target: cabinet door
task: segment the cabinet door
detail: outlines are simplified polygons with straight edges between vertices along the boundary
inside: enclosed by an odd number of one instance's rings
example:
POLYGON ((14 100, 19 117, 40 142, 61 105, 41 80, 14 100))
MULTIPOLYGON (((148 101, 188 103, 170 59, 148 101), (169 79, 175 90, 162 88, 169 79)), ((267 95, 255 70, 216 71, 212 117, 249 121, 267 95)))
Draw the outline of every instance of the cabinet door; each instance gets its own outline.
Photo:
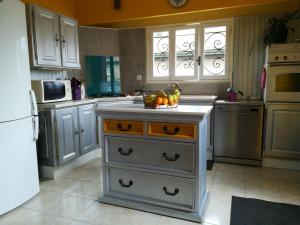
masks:
POLYGON ((80 137, 80 154, 84 154, 88 152, 97 148, 96 133, 96 119, 94 103, 89 105, 87 105, 79 106, 79 117, 80 137))
POLYGON ((60 23, 61 39, 62 59, 62 66, 67 67, 80 68, 79 57, 78 35, 78 25, 77 21, 74 20, 63 16, 60 16, 60 23))
POLYGON ((35 56, 35 66, 61 66, 60 40, 59 33, 59 19, 58 15, 45 9, 39 7, 33 6, 33 22, 34 26, 33 27, 34 40, 35 56))
POLYGON ((299 136, 300 132, 300 104, 271 104, 267 106, 267 112, 266 135, 265 152, 263 153, 267 156, 277 157, 281 157, 293 159, 300 159, 300 140, 299 136))
POLYGON ((79 136, 78 119, 78 115, 77 108, 75 107, 70 107, 72 108, 68 108, 56 110, 56 125, 58 152, 57 151, 59 164, 62 164, 73 159, 79 155, 79 136))

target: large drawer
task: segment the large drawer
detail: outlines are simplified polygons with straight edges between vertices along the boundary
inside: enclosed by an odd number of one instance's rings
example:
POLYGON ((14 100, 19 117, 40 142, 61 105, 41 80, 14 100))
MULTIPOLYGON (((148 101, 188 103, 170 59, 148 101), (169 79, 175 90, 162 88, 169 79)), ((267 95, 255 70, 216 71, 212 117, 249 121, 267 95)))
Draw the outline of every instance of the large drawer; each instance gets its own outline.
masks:
POLYGON ((144 167, 149 167, 161 170, 167 170, 172 172, 190 174, 194 174, 195 160, 195 144, 191 143, 174 142, 166 141, 149 140, 130 138, 125 138, 106 136, 107 158, 108 162, 116 162, 127 163, 131 166, 144 167))
POLYGON ((130 200, 143 202, 147 202, 152 204, 161 205, 171 208, 175 208, 190 211, 194 211, 194 205, 195 183, 193 179, 175 177, 164 175, 143 172, 139 172, 131 170, 127 170, 110 167, 108 167, 106 171, 108 174, 109 179, 108 184, 108 194, 118 197, 130 200))
POLYGON ((180 138, 195 139, 196 137, 196 125, 191 123, 165 123, 153 122, 149 122, 148 127, 148 135, 151 136, 169 137, 180 138))
POLYGON ((104 133, 109 134, 120 134, 139 135, 143 135, 144 131, 144 123, 143 121, 139 121, 121 120, 113 120, 105 119, 104 122, 104 133))

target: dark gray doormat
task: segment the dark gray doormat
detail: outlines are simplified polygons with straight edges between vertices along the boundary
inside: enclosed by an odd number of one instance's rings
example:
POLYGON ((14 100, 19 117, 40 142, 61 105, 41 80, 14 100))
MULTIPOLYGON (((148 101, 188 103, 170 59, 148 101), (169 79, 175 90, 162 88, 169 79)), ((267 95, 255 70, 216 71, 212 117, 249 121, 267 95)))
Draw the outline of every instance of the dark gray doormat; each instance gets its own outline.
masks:
POLYGON ((281 203, 277 203, 255 199, 237 197, 233 196, 232 198, 231 211, 231 218, 230 225, 300 225, 300 206, 288 204, 281 203))

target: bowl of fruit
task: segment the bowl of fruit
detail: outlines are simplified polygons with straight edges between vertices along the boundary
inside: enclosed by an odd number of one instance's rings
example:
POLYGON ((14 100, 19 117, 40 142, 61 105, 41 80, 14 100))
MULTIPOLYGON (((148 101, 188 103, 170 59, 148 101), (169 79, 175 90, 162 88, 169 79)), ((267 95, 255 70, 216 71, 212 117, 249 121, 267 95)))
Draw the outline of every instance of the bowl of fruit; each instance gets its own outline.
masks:
POLYGON ((151 91, 145 91, 143 95, 145 108, 150 108, 152 109, 177 107, 179 102, 180 96, 180 90, 176 88, 172 88, 167 90, 151 91))

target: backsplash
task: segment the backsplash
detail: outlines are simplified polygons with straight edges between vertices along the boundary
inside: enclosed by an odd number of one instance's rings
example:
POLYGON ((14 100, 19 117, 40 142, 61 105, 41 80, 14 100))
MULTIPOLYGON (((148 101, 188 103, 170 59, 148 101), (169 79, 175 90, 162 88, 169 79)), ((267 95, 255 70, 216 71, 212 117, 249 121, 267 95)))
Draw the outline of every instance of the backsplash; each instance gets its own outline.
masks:
POLYGON ((76 71, 67 71, 51 70, 33 69, 31 69, 31 80, 58 80, 71 79, 72 77, 76 77, 80 74, 76 71))

